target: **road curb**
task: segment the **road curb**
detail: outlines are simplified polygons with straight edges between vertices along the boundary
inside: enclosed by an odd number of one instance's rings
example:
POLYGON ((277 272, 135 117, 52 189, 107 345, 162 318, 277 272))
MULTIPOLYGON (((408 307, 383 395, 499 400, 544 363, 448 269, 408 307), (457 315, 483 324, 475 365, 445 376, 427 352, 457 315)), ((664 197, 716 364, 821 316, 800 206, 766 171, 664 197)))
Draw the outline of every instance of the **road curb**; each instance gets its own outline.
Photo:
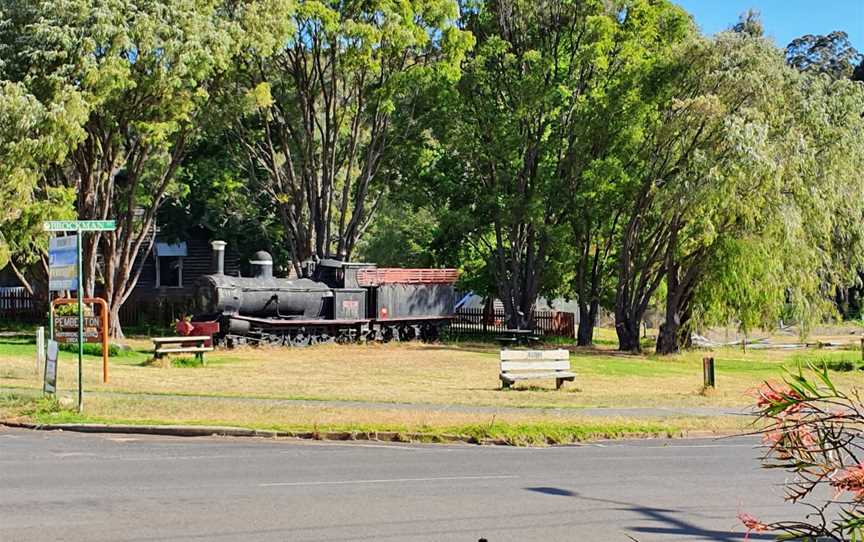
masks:
POLYGON ((468 436, 421 433, 347 431, 343 432, 323 431, 284 431, 215 426, 142 425, 112 424, 41 424, 12 421, 0 421, 0 426, 45 431, 65 431, 89 433, 141 434, 183 437, 221 436, 228 437, 289 438, 308 440, 337 441, 419 442, 485 444, 496 444, 507 445, 507 442, 496 439, 478 439, 468 436))
MULTIPOLYGON (((33 430, 50 431, 65 431, 91 433, 137 434, 182 437, 224 437, 314 440, 323 441, 364 441, 402 443, 417 442, 443 444, 463 444, 505 446, 517 446, 513 443, 501 438, 478 438, 471 436, 408 432, 322 431, 291 431, 265 430, 218 426, 146 425, 116 424, 39 424, 27 422, 9 421, 0 420, 0 426, 33 430)), ((692 431, 671 435, 635 434, 627 438, 640 439, 660 439, 665 440, 695 438, 720 438, 736 436, 741 433, 730 432, 692 431)), ((561 443, 547 442, 548 446, 570 446, 586 444, 581 442, 561 443)))

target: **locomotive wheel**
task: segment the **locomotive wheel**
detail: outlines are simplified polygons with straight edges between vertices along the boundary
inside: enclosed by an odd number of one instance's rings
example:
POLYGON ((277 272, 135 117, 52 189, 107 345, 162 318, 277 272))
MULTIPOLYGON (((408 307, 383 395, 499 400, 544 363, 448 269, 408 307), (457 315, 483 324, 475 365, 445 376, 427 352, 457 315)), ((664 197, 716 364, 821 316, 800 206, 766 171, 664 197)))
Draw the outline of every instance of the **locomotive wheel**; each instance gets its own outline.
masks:
POLYGON ((352 329, 341 329, 335 339, 338 344, 347 344, 352 343, 357 341, 358 337, 356 330, 352 329))
POLYGON ((336 342, 334 337, 326 333, 320 333, 322 334, 313 336, 312 344, 332 344, 336 342))
POLYGON ((291 337, 291 346, 300 347, 304 347, 310 345, 310 337, 302 333, 299 333, 291 337))

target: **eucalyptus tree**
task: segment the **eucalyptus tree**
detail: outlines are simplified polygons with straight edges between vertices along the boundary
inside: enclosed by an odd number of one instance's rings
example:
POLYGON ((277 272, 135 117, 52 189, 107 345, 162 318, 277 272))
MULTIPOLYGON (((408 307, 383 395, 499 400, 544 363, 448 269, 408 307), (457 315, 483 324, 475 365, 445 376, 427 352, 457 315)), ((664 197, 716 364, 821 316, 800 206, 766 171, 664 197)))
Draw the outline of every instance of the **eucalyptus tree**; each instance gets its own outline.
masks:
POLYGON ((455 0, 388 0, 339 2, 300 0, 290 13, 270 13, 290 23, 263 46, 251 46, 239 61, 224 95, 226 107, 236 102, 231 127, 246 151, 245 162, 257 188, 268 194, 276 206, 295 267, 306 258, 350 257, 391 185, 400 182, 397 169, 388 166, 400 158, 393 155, 394 144, 418 128, 413 121, 413 101, 436 81, 456 77, 465 50, 470 44, 470 36, 456 28, 457 6, 455 0))
MULTIPOLYGON (((64 0, 30 3, 29 19, 12 19, 16 41, 13 72, 45 107, 61 102, 65 93, 84 109, 84 116, 74 120, 82 136, 64 157, 56 172, 77 195, 76 208, 80 219, 117 219, 117 232, 88 235, 85 245, 85 295, 93 295, 99 271, 102 289, 110 305, 112 332, 121 335, 118 314, 138 280, 144 255, 152 248, 156 215, 166 196, 176 189, 175 176, 189 141, 195 137, 199 117, 209 102, 207 90, 214 76, 227 67, 236 43, 236 25, 222 13, 222 5, 215 1, 155 0, 64 0), (103 266, 96 266, 101 253, 103 266)), ((77 109, 65 107, 58 115, 72 115, 77 109)))
POLYGON ((856 69, 864 60, 864 55, 860 54, 851 43, 846 32, 842 31, 835 31, 825 35, 805 35, 795 39, 787 46, 785 51, 787 62, 794 68, 802 72, 821 73, 828 75, 834 78, 850 78, 856 69))
POLYGON ((619 3, 611 13, 612 45, 601 60, 603 68, 580 69, 580 80, 573 83, 586 89, 575 103, 564 126, 563 150, 565 162, 567 221, 571 228, 573 268, 570 280, 580 311, 577 342, 580 346, 590 345, 601 302, 611 307, 615 289, 614 272, 620 234, 636 181, 630 174, 646 133, 644 128, 658 107, 658 101, 663 98, 662 86, 653 84, 649 76, 656 65, 665 61, 675 45, 694 33, 684 13, 672 6, 642 2, 619 3))
MULTIPOLYGON (((506 0, 466 5, 462 23, 479 41, 463 69, 463 76, 448 105, 449 121, 444 123, 430 184, 438 190, 431 196, 449 210, 443 224, 460 232, 464 241, 487 260, 481 271, 494 285, 512 328, 527 325, 539 293, 575 292, 586 314, 597 309, 603 272, 600 261, 609 257, 608 239, 612 235, 622 155, 627 153, 628 141, 637 135, 627 121, 640 116, 640 88, 631 81, 644 59, 686 30, 689 24, 685 13, 665 2, 542 1, 506 0)), ((582 338, 589 343, 591 318, 587 316, 588 334, 582 338)))

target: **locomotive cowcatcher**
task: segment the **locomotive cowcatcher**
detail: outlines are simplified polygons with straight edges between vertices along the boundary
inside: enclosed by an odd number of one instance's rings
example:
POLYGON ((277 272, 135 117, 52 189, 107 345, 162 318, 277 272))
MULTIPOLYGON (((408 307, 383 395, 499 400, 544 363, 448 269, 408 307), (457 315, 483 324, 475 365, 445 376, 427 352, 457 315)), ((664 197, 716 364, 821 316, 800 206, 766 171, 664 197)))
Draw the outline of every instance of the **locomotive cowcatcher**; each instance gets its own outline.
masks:
POLYGON ((300 346, 332 342, 384 341, 421 339, 434 340, 453 317, 455 298, 454 283, 459 277, 456 269, 420 269, 378 268, 375 264, 326 259, 304 262, 301 278, 274 278, 272 257, 265 251, 257 252, 250 261, 252 277, 228 276, 224 274, 224 241, 213 241, 214 274, 201 276, 196 283, 195 313, 190 322, 178 322, 177 330, 184 335, 210 335, 216 345, 264 344, 300 346))

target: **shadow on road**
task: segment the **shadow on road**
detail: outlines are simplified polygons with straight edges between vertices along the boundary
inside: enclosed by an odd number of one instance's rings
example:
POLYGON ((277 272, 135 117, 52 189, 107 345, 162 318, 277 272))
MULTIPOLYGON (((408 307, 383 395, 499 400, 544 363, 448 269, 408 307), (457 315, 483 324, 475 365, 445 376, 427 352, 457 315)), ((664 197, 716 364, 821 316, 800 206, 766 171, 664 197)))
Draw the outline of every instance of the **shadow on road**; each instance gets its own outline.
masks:
POLYGON ((615 505, 615 510, 632 512, 659 524, 655 526, 624 527, 624 530, 630 533, 640 533, 673 537, 677 536, 722 542, 736 542, 744 540, 775 540, 776 536, 765 534, 751 533, 748 538, 744 532, 738 533, 727 531, 705 529, 694 524, 675 517, 676 514, 682 514, 679 510, 649 507, 627 502, 588 497, 567 489, 554 487, 527 487, 526 490, 547 495, 575 498, 586 501, 591 501, 615 505))

